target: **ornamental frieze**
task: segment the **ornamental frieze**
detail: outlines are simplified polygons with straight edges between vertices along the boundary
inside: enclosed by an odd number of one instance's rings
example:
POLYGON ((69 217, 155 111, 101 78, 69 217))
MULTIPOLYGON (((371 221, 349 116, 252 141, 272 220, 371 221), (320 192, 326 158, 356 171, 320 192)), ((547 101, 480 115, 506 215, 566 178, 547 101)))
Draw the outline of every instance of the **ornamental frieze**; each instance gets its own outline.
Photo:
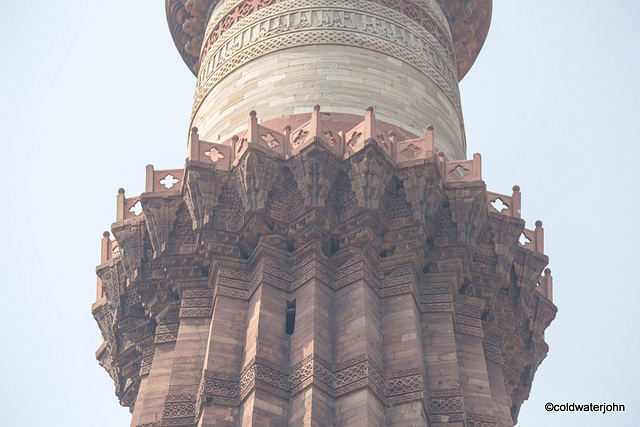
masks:
MULTIPOLYGON (((433 42, 433 46, 439 49, 452 65, 455 61, 448 25, 438 19, 438 14, 423 0, 414 1, 400 0, 370 0, 368 4, 358 1, 349 0, 341 2, 340 7, 348 7, 355 10, 369 10, 381 16, 393 16, 395 20, 401 22, 406 26, 417 26, 427 31, 433 42)), ((250 15, 268 6, 273 10, 280 12, 283 8, 293 8, 300 7, 300 1, 287 1, 285 5, 274 6, 285 0, 237 0, 235 1, 227 1, 222 8, 213 13, 206 33, 202 51, 200 55, 201 63, 205 62, 210 49, 215 49, 218 40, 228 31, 250 15)), ((331 15, 328 10, 322 17, 322 23, 328 26, 343 25, 341 16, 331 15)), ((313 5, 317 7, 332 7, 336 4, 316 0, 313 5)), ((347 23, 347 28, 355 28, 355 22, 351 27, 347 23)), ((304 3, 309 6, 309 1, 304 3)))
MULTIPOLYGON (((491 0, 478 0, 474 1, 464 0, 371 0, 371 3, 383 5, 419 22, 429 30, 450 55, 455 51, 457 75, 461 80, 474 62, 486 38, 491 16, 491 0)), ((166 3, 167 17, 172 36, 183 59, 192 72, 197 75, 200 68, 201 51, 208 49, 210 44, 221 34, 221 30, 227 29, 257 10, 276 4, 279 0, 243 0, 227 1, 213 12, 211 22, 205 26, 211 11, 218 3, 213 0, 168 0, 166 3)))

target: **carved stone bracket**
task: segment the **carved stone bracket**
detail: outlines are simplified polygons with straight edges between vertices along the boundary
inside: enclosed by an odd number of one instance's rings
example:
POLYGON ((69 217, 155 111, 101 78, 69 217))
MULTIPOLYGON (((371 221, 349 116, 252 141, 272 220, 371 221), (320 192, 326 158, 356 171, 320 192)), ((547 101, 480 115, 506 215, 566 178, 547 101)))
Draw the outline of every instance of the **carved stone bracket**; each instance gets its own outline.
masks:
POLYGON ((236 187, 243 202, 245 212, 251 212, 264 211, 265 205, 269 192, 272 187, 279 168, 276 161, 266 156, 258 154, 255 150, 249 148, 247 152, 239 160, 239 164, 235 169, 236 187))
POLYGON ((358 206, 361 208, 374 210, 379 208, 379 202, 383 192, 393 175, 390 166, 384 157, 376 142, 371 141, 371 146, 366 148, 356 155, 350 157, 350 164, 349 175, 357 197, 358 206))
POLYGON ((452 221, 457 224, 458 238, 458 242, 463 242, 469 245, 475 245, 477 234, 482 223, 487 216, 487 209, 482 186, 479 188, 469 187, 453 189, 447 189, 446 194, 449 200, 452 217, 452 221))
POLYGON ((429 164, 408 168, 403 172, 407 175, 403 175, 406 198, 413 208, 413 219, 417 221, 425 221, 426 224, 433 224, 436 213, 439 206, 442 202, 443 188, 444 181, 440 174, 440 169, 438 163, 434 162, 430 162, 429 164))
POLYGON ((125 270, 130 281, 134 281, 138 279, 143 260, 147 258, 144 248, 144 240, 147 233, 144 218, 136 218, 130 223, 112 228, 113 233, 117 241, 125 270))
POLYGON ((216 181, 214 172, 205 170, 199 170, 192 167, 187 167, 185 183, 185 189, 183 196, 193 222, 193 229, 198 230, 210 223, 212 212, 219 196, 215 191, 220 187, 216 181))
POLYGON ((157 257, 166 252, 168 248, 170 234, 173 232, 176 215, 179 206, 182 202, 182 198, 174 198, 170 199, 160 198, 141 198, 142 208, 145 214, 145 222, 154 251, 154 257, 157 257))
POLYGON ((299 188, 304 198, 306 207, 313 207, 324 208, 327 196, 338 170, 337 159, 329 151, 322 149, 316 144, 307 147, 296 155, 292 168, 293 173, 299 188))

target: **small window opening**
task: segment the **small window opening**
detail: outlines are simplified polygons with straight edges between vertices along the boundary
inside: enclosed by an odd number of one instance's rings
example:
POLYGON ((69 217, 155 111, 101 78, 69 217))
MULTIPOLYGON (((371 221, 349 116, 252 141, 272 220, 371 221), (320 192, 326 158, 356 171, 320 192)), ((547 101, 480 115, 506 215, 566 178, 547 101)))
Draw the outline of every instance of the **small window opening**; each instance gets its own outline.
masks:
POLYGON ((293 334, 295 325, 296 305, 295 299, 292 301, 286 301, 286 334, 291 335, 293 334))

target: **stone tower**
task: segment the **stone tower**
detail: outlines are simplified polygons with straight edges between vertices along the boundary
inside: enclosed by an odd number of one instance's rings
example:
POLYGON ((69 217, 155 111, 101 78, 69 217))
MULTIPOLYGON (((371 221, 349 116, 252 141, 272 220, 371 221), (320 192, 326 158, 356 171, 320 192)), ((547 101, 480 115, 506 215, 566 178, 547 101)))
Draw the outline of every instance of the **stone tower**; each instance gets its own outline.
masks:
POLYGON ((457 83, 474 63, 488 31, 492 0, 165 0, 169 27, 179 52, 197 78, 185 168, 161 171, 146 167, 146 192, 136 197, 117 196, 117 220, 103 238, 97 300, 91 309, 104 338, 96 357, 113 379, 120 403, 132 410, 132 426, 514 426, 521 405, 528 396, 535 371, 548 352, 543 333, 557 312, 551 300, 552 281, 543 250, 542 222, 527 230, 521 216, 521 192, 516 185, 511 196, 488 192, 482 179, 480 154, 468 159, 457 83))

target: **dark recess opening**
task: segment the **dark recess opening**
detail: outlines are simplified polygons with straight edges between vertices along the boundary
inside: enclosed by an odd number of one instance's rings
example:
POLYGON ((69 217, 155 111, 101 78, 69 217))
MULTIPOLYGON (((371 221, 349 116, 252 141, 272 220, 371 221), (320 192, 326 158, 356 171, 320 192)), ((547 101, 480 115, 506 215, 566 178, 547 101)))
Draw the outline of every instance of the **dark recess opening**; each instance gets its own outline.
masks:
POLYGON ((295 325, 296 303, 295 298, 294 300, 286 302, 286 334, 291 335, 293 334, 295 325))

